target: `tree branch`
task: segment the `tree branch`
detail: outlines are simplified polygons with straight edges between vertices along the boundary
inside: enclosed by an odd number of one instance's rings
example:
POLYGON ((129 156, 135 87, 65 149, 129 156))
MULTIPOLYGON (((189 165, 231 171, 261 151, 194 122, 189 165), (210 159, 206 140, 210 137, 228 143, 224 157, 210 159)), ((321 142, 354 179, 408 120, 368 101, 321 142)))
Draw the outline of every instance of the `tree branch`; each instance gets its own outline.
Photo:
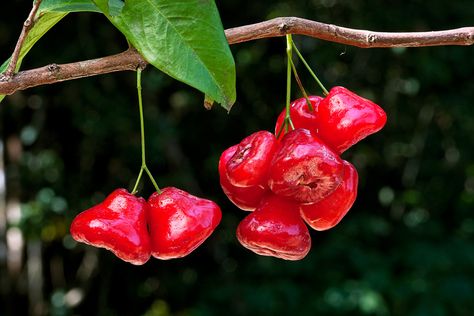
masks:
POLYGON ((22 46, 30 30, 33 26, 34 22, 34 18, 42 1, 41 0, 34 1, 32 9, 29 14, 27 18, 23 24, 23 27, 13 53, 9 64, 7 68, 2 76, 7 80, 12 77, 15 71, 22 46))
MULTIPOLYGON (((228 29, 225 32, 229 45, 259 39, 282 36, 289 34, 303 35, 324 40, 363 48, 388 47, 414 47, 460 45, 474 45, 474 27, 467 27, 449 30, 426 32, 377 32, 347 28, 294 17, 282 17, 259 23, 228 29)), ((135 70, 147 63, 136 50, 130 49, 122 53, 91 60, 60 65, 55 64, 35 69, 20 72, 12 77, 0 79, 0 94, 12 94, 18 91, 41 85, 50 84, 68 80, 120 71, 135 70)))

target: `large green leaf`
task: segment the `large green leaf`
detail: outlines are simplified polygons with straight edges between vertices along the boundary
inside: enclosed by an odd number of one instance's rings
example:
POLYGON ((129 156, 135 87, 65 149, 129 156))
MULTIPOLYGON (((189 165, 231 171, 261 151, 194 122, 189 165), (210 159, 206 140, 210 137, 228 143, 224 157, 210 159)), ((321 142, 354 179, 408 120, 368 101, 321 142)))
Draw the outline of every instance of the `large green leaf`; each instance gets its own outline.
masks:
POLYGON ((92 0, 43 0, 40 6, 39 11, 40 14, 44 12, 101 12, 93 2, 92 0))
MULTIPOLYGON (((43 12, 96 12, 100 13, 104 10, 99 9, 96 5, 92 0, 43 0, 39 9, 40 14, 43 12)), ((120 0, 109 0, 107 8, 109 5, 111 12, 120 12, 120 8, 123 8, 124 2, 120 0)))
POLYGON ((224 31, 216 5, 213 0, 127 0, 121 11, 113 8, 109 0, 94 0, 96 4, 116 27, 125 35, 128 40, 148 62, 174 78, 192 86, 205 93, 208 97, 222 104, 226 109, 230 109, 236 98, 235 87, 235 65, 224 31))

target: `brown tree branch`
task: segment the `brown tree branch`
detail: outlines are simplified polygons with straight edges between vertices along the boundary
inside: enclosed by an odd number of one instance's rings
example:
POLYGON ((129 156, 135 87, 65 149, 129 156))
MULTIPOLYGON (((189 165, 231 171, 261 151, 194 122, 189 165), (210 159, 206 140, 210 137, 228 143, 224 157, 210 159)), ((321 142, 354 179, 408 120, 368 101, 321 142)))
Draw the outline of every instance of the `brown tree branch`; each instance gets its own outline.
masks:
POLYGON ((23 27, 13 53, 9 64, 2 76, 7 80, 12 77, 15 71, 22 46, 30 30, 34 24, 34 19, 42 0, 34 1, 32 9, 29 14, 27 18, 23 24, 23 27))
MULTIPOLYGON (((298 34, 333 42, 364 48, 387 47, 413 47, 459 45, 474 45, 474 27, 467 27, 449 30, 426 32, 377 32, 347 28, 294 17, 282 17, 259 23, 229 29, 225 31, 229 45, 259 39, 283 36, 287 34, 298 34)), ((122 53, 91 60, 60 65, 55 64, 35 69, 20 72, 7 80, 0 80, 0 94, 12 94, 17 91, 41 85, 118 71, 133 70, 148 63, 134 50, 130 49, 122 53)))

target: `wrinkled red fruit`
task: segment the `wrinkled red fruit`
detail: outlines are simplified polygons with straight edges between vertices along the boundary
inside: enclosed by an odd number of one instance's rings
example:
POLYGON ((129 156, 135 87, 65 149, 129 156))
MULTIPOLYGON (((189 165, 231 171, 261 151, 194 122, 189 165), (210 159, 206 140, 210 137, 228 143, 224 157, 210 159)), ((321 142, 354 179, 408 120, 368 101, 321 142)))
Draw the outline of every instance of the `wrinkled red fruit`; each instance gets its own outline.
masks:
POLYGON ((150 257, 150 241, 147 226, 147 206, 144 199, 134 196, 124 189, 117 189, 110 194, 103 202, 83 212, 76 216, 71 225, 70 230, 72 236, 76 241, 81 242, 97 247, 108 249, 121 259, 136 265, 144 264, 150 257))
POLYGON ((268 183, 271 190, 276 194, 291 198, 301 203, 314 203, 319 201, 335 190, 342 180, 343 174, 343 164, 339 156, 335 153, 318 138, 305 129, 296 129, 287 133, 281 142, 281 146, 275 155, 270 168, 269 179, 268 183))
POLYGON ((319 125, 317 135, 330 147, 340 154, 362 139, 380 130, 386 124, 386 115, 382 108, 371 101, 361 97, 345 88, 340 86, 332 88, 327 96, 320 102, 317 112, 319 125))
POLYGON ((276 139, 274 135, 267 131, 260 131, 252 134, 243 139, 239 144, 234 154, 229 160, 226 165, 227 177, 229 181, 233 186, 244 187, 260 185, 266 180, 268 169, 270 162, 276 149, 276 139))
MULTIPOLYGON (((309 108, 305 98, 301 98, 294 101, 290 104, 290 116, 292 121, 295 128, 302 128, 307 129, 311 131, 316 131, 318 128, 318 117, 316 113, 320 102, 323 98, 319 96, 307 96, 312 105, 313 110, 311 111, 309 108)), ((283 110, 278 117, 275 128, 275 135, 277 135, 282 129, 283 124, 286 113, 286 109, 283 110)), ((281 139, 285 134, 284 128, 278 139, 281 139)))
POLYGON ((242 245, 252 251, 260 255, 267 256, 272 256, 287 260, 299 260, 305 258, 311 247, 311 239, 308 229, 300 217, 298 205, 293 202, 276 195, 268 195, 262 201, 260 205, 257 209, 242 220, 237 229, 237 238, 242 245))
POLYGON ((248 211, 253 211, 258 205, 265 192, 269 190, 266 186, 260 185, 245 187, 238 187, 231 184, 227 178, 226 172, 225 168, 227 163, 234 154, 237 149, 238 145, 234 145, 223 152, 220 158, 218 167, 220 179, 220 183, 222 188, 224 192, 231 202, 241 209, 248 211))
POLYGON ((342 182, 332 193, 322 200, 316 203, 307 205, 301 205, 300 208, 302 218, 312 228, 320 231, 330 229, 340 222, 340 221, 347 213, 352 206, 357 196, 358 176, 357 171, 353 165, 346 161, 344 161, 344 176, 342 182))
POLYGON ((151 195, 148 201, 149 209, 149 226, 151 241, 151 252, 153 256, 159 259, 170 259, 184 257, 190 253, 199 246, 210 236, 221 220, 221 211, 218 205, 212 201, 196 197, 182 190, 172 187, 163 188, 161 193, 156 192, 151 195))

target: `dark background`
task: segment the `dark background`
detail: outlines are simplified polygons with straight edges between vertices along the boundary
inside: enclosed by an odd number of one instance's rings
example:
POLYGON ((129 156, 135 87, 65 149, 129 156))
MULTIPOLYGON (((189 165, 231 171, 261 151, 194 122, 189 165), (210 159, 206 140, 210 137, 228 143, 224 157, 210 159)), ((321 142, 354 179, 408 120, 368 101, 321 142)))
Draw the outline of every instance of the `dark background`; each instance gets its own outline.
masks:
MULTIPOLYGON (((395 49, 362 49, 294 35, 295 42, 327 87, 342 85, 380 104, 388 114, 387 127, 347 151, 343 156, 358 168, 360 179, 358 198, 351 211, 338 226, 326 232, 312 232, 313 247, 306 259, 294 263, 255 255, 238 244, 234 231, 245 214, 227 201, 218 184, 217 162, 221 152, 255 130, 271 129, 285 102, 285 38, 266 39, 231 46, 237 66, 238 100, 230 114, 218 106, 207 112, 202 106, 203 95, 148 66, 143 75, 148 164, 160 186, 175 186, 216 201, 222 208, 224 218, 212 236, 187 258, 168 261, 151 260, 141 267, 122 262, 109 252, 74 243, 67 230, 74 215, 100 201, 116 187, 132 188, 140 166, 140 139, 134 72, 111 74, 30 89, 6 98, 0 106, 1 174, 6 179, 0 185, 0 315, 406 315, 415 316, 473 315, 474 301, 474 46, 395 49)), ((348 27, 385 31, 428 31, 474 25, 474 8, 471 0, 449 1, 345 1, 339 0, 289 1, 227 1, 217 2, 225 28, 248 24, 279 16, 297 16, 348 27)), ((100 14, 81 13, 68 15, 37 44, 25 60, 22 69, 94 58, 125 50, 127 42, 100 14)), ((30 9, 31 1, 9 1, 0 12, 0 61, 10 56, 23 22, 30 9)), ((299 63, 298 68, 306 89, 316 95, 321 91, 299 63)), ((154 188, 145 180, 139 194, 147 198, 154 188)), ((300 96, 294 85, 294 97, 300 96)))

